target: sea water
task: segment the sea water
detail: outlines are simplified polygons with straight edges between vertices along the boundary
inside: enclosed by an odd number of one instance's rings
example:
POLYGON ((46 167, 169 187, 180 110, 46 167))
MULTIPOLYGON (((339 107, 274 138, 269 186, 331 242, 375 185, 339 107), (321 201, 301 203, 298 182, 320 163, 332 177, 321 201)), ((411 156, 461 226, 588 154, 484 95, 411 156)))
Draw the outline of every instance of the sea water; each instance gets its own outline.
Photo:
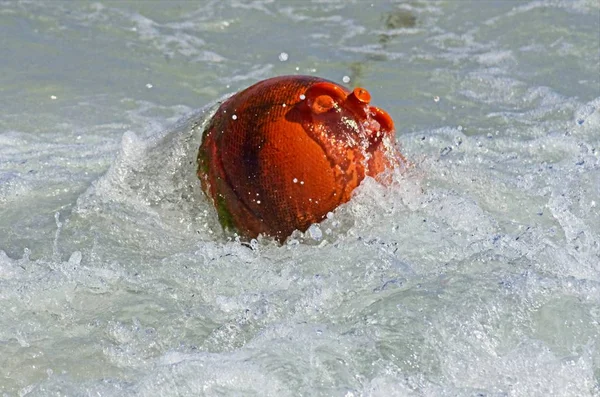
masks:
POLYGON ((600 7, 596 0, 482 1, 230 1, 195 2, 147 1, 0 1, 0 393, 4 396, 247 396, 599 396, 600 378, 600 7), (367 178, 351 200, 305 233, 297 232, 282 246, 267 238, 242 243, 224 234, 195 177, 195 158, 204 123, 220 99, 265 78, 285 74, 311 74, 370 90, 374 104, 388 111, 396 122, 398 143, 412 167, 392 174, 389 187, 367 178))

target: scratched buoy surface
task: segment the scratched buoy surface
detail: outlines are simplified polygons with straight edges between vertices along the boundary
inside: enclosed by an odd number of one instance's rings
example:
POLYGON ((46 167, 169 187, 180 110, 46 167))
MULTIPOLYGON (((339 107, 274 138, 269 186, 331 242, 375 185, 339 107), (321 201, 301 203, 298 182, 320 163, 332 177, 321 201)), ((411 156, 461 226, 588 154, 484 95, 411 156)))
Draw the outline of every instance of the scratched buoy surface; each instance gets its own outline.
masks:
MULTIPOLYGON (((205 1, 32 1, 0 4, 0 396, 484 396, 598 396, 600 372, 600 176, 599 8, 597 0, 476 1, 205 1), (345 96, 362 86, 373 97, 368 105, 384 109, 394 121, 395 139, 411 167, 384 172, 385 183, 367 173, 347 200, 304 231, 294 231, 281 243, 274 237, 241 238, 225 231, 197 176, 199 148, 221 104, 254 84, 276 76, 316 76, 341 86, 345 96)), ((282 156, 301 165, 295 151, 286 149, 282 156)), ((285 182, 294 188, 295 171, 285 182)))

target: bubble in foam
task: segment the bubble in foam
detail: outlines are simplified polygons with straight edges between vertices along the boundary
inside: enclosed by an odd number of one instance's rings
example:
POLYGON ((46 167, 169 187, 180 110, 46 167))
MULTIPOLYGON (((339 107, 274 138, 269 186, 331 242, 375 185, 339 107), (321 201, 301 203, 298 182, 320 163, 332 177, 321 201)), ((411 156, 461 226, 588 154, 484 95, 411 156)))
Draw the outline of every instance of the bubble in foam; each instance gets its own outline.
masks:
POLYGON ((315 224, 312 224, 307 231, 310 237, 315 240, 318 241, 322 239, 323 235, 319 225, 315 224))

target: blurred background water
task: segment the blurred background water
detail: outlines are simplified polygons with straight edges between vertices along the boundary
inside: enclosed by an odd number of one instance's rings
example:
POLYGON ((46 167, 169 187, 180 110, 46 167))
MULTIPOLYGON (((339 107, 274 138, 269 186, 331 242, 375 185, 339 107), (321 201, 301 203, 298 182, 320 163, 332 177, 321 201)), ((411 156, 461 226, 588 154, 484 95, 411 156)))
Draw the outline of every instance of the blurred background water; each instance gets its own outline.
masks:
POLYGON ((91 395, 114 396, 199 395, 218 396, 599 396, 600 372, 600 6, 597 0, 477 1, 340 1, 164 1, 0 1, 0 393, 4 396, 91 395), (218 99, 262 79, 283 74, 311 74, 370 90, 374 104, 388 111, 396 121, 398 142, 415 167, 394 177, 391 187, 367 179, 351 201, 306 235, 297 233, 282 247, 265 238, 247 245, 225 238, 194 177, 194 158, 201 137, 191 126, 200 123, 218 99))

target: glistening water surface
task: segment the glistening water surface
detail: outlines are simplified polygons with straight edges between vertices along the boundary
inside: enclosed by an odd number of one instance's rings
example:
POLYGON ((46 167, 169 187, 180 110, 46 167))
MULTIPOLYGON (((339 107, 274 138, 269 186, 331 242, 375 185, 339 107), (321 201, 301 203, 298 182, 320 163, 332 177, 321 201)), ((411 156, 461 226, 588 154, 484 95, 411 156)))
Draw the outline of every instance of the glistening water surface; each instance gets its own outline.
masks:
POLYGON ((0 366, 0 392, 4 396, 90 395, 119 396, 584 396, 600 396, 600 7, 596 0, 480 1, 230 1, 0 1, 0 366), (374 104, 388 111, 396 121, 398 142, 413 168, 393 174, 391 187, 366 179, 351 201, 306 234, 296 233, 283 247, 266 238, 247 245, 226 239, 193 174, 203 120, 218 100, 263 78, 295 73, 315 75, 370 90, 374 104))

